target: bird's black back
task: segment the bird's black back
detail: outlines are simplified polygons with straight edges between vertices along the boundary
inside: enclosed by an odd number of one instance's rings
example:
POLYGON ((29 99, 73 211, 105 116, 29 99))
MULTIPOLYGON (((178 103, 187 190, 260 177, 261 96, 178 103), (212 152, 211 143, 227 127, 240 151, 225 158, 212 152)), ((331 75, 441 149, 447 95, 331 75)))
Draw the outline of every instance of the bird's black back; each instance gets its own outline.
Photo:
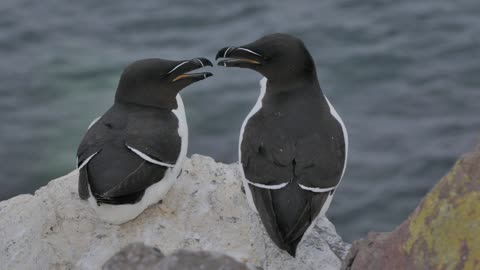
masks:
POLYGON ((163 178, 167 167, 149 163, 132 151, 128 146, 135 148, 152 158, 168 164, 175 164, 180 152, 181 141, 178 131, 178 119, 170 110, 115 103, 87 132, 78 149, 79 164, 92 155, 97 153, 80 172, 79 190, 81 197, 87 197, 85 184, 88 183, 92 192, 98 201, 112 204, 135 203, 142 196, 145 189, 163 178))
POLYGON ((303 235, 321 210, 330 192, 313 192, 309 190, 302 189, 300 185, 312 188, 329 188, 337 185, 342 175, 345 159, 345 143, 343 131, 341 125, 330 112, 329 105, 318 86, 304 85, 303 87, 283 92, 267 90, 262 102, 262 108, 250 118, 245 128, 241 148, 242 164, 246 178, 253 183, 272 186, 288 183, 285 187, 278 189, 270 189, 250 185, 254 202, 268 233, 277 245, 294 255, 297 246, 303 235))

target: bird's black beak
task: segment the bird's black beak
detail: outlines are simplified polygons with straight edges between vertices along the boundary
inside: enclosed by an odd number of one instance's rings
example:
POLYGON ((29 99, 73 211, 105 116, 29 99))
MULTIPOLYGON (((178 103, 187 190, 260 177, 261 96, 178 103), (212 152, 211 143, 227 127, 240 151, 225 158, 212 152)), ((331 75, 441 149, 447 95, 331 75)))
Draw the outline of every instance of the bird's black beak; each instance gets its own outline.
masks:
POLYGON ((226 47, 220 50, 217 54, 215 59, 217 60, 222 57, 222 60, 218 61, 218 66, 232 67, 255 68, 253 67, 261 66, 264 62, 264 56, 260 53, 248 48, 244 46, 245 47, 226 47))
POLYGON ((204 58, 194 58, 194 59, 183 61, 181 61, 169 71, 167 75, 171 78, 171 82, 183 82, 188 84, 205 79, 213 75, 212 73, 208 72, 192 73, 188 73, 188 72, 202 68, 206 66, 214 66, 208 59, 204 58))

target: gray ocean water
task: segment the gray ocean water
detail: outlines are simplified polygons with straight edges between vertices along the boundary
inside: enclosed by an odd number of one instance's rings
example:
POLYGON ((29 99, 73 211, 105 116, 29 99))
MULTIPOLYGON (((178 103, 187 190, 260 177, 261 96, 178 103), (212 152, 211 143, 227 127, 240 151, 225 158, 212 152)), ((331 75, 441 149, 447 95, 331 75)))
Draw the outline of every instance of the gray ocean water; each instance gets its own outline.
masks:
MULTIPOLYGON (((1 0, 0 8, 0 201, 21 193, 32 192, 52 179, 67 173, 74 168, 76 148, 86 128, 92 119, 106 111, 111 104, 121 70, 135 59, 155 57, 178 60, 201 56, 212 59, 219 48, 229 45, 242 45, 271 32, 288 32, 303 39, 316 61, 320 85, 346 123, 350 136, 350 151, 347 171, 328 214, 345 240, 352 240, 360 237, 370 230, 382 231, 391 230, 408 216, 423 196, 452 165, 458 156, 471 148, 478 140, 480 133, 480 2, 476 0, 396 1, 354 0, 244 1, 119 1, 1 0)), ((249 70, 212 68, 215 76, 183 90, 190 132, 190 154, 197 153, 211 156, 218 161, 228 163, 236 161, 238 134, 242 122, 257 98, 259 75, 249 70)))

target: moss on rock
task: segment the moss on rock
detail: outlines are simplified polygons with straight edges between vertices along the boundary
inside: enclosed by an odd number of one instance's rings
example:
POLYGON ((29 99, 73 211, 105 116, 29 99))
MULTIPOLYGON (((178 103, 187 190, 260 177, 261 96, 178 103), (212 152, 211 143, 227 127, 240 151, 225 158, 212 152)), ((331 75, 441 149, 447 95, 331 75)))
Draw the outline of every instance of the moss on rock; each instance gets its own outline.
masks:
POLYGON ((431 190, 408 219, 390 234, 370 234, 367 239, 355 242, 343 267, 345 269, 456 269, 474 270, 480 269, 480 144, 474 152, 466 155, 456 163, 449 173, 431 190))

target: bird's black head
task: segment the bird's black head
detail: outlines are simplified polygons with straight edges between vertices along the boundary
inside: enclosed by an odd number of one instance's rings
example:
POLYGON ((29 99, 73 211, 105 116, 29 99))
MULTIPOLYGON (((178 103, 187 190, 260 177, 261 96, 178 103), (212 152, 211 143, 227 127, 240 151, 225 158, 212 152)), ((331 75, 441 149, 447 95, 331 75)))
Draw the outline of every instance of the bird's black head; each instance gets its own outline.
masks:
POLYGON ((220 50, 216 55, 216 59, 224 58, 218 62, 219 66, 248 68, 252 69, 267 77, 269 83, 273 82, 281 84, 296 79, 316 80, 316 72, 314 62, 310 54, 301 40, 288 34, 272 34, 263 37, 251 43, 238 47, 226 47, 220 50))
POLYGON ((163 108, 177 108, 176 96, 180 90, 193 83, 212 76, 211 72, 193 73, 188 72, 207 66, 212 66, 212 64, 207 58, 195 58, 191 60, 177 61, 158 59, 147 59, 139 60, 126 67, 121 76, 118 86, 115 98, 116 102, 126 103, 163 108))

